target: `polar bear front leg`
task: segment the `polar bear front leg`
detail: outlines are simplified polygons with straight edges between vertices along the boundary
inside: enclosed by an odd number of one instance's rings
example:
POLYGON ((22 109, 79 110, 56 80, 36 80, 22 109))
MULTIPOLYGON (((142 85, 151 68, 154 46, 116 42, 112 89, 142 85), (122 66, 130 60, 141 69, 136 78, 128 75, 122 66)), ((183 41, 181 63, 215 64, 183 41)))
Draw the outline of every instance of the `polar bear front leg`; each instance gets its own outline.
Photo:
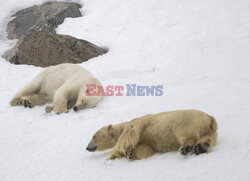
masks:
POLYGON ((55 98, 53 105, 53 109, 56 113, 60 114, 61 113, 65 113, 69 112, 67 108, 67 100, 65 96, 61 95, 57 95, 55 98))
POLYGON ((39 93, 40 87, 40 83, 41 85, 40 81, 37 81, 37 78, 34 78, 34 79, 18 92, 10 102, 10 105, 13 106, 20 106, 24 105, 24 100, 21 99, 25 96, 30 96, 37 93, 38 91, 39 93))
POLYGON ((62 113, 66 113, 69 112, 67 108, 67 104, 68 100, 67 99, 68 95, 63 88, 60 88, 56 93, 54 97, 53 105, 51 106, 52 105, 47 105, 45 109, 45 110, 47 113, 52 111, 52 110, 56 112, 58 114, 62 113))
MULTIPOLYGON (((142 129, 143 126, 137 123, 138 122, 134 122, 130 124, 124 129, 124 130, 122 134, 118 140, 115 146, 111 152, 110 160, 111 159, 126 157, 127 155, 129 149, 130 151, 130 148, 135 148, 139 142, 142 129)), ((134 149, 133 150, 134 152, 134 149)))

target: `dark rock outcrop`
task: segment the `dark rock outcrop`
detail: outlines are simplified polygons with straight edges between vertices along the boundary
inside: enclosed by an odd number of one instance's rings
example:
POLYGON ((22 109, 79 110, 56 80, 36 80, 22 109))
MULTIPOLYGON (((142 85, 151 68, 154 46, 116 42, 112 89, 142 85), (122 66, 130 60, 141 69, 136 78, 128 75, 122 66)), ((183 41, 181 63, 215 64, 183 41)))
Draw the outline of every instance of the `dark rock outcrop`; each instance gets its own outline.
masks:
POLYGON ((76 3, 60 2, 52 1, 54 2, 48 2, 44 4, 39 6, 35 6, 21 10, 16 13, 11 17, 16 17, 8 23, 7 28, 8 38, 10 39, 14 39, 19 38, 24 35, 38 31, 49 31, 55 33, 55 28, 64 21, 65 18, 70 17, 78 17, 82 16, 80 10, 79 12, 80 5, 76 3))
POLYGON ((80 63, 92 58, 103 54, 107 52, 107 51, 87 41, 75 38, 71 36, 65 35, 61 35, 53 33, 46 31, 39 31, 28 35, 19 40, 16 46, 10 51, 6 57, 11 63, 18 64, 25 64, 38 66, 43 67, 65 63, 80 63))
POLYGON ((48 2, 42 5, 30 7, 17 12, 14 16, 15 18, 7 24, 8 39, 13 39, 18 38, 18 41, 14 48, 6 53, 5 58, 10 62, 16 64, 25 64, 43 67, 65 63, 80 63, 88 60, 92 58, 106 53, 107 51, 87 41, 79 39, 66 35, 60 35, 55 33, 55 28, 64 21, 65 17, 77 17, 81 16, 79 9, 81 7, 78 3, 58 2, 54 1, 52 2, 48 2))

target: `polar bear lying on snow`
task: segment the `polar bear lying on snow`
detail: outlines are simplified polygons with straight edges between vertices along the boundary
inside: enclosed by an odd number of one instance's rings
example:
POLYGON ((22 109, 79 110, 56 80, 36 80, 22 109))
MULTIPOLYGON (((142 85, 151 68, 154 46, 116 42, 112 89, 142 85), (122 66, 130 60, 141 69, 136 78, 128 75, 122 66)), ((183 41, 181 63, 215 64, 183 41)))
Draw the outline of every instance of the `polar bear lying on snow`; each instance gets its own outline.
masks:
POLYGON ((85 69, 78 65, 67 63, 49 67, 37 75, 31 82, 18 92, 10 102, 11 106, 22 106, 31 108, 37 105, 43 105, 48 102, 52 102, 53 100, 53 105, 47 105, 45 109, 47 113, 48 112, 54 111, 57 113, 66 113, 72 106, 75 111, 85 108, 90 108, 94 107, 101 101, 102 97, 100 96, 86 96, 87 90, 86 84, 94 84, 97 86, 101 86, 101 83, 89 72, 85 69))
POLYGON ((194 110, 178 110, 180 111, 165 112, 157 114, 152 114, 137 118, 129 122, 126 122, 114 125, 105 126, 96 132, 87 147, 87 151, 100 151, 113 148, 109 159, 121 158, 124 157, 129 160, 133 160, 146 158, 152 155, 156 152, 166 152, 179 149, 180 153, 184 155, 191 153, 199 154, 211 152, 212 148, 216 143, 217 137, 217 124, 214 118, 200 111, 194 110))

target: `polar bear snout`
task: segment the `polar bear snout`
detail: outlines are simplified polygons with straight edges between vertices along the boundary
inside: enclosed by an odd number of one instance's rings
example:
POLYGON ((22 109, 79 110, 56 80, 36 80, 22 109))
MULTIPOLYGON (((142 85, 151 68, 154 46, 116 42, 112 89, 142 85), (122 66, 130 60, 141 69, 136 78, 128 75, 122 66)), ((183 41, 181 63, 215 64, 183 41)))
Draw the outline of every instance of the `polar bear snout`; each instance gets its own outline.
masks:
POLYGON ((73 108, 74 111, 76 112, 82 109, 83 109, 83 105, 75 105, 73 108))
POLYGON ((94 152, 97 148, 97 146, 91 147, 88 146, 86 149, 87 150, 90 152, 94 152))
POLYGON ((85 105, 85 104, 82 103, 78 104, 80 103, 76 104, 77 105, 73 106, 73 110, 76 112, 80 110, 84 109, 85 105))
POLYGON ((94 141, 95 138, 93 138, 88 145, 86 149, 87 151, 92 152, 96 151, 98 146, 95 142, 95 139, 94 141))
POLYGON ((76 113, 78 111, 78 107, 76 106, 74 106, 73 109, 76 113))

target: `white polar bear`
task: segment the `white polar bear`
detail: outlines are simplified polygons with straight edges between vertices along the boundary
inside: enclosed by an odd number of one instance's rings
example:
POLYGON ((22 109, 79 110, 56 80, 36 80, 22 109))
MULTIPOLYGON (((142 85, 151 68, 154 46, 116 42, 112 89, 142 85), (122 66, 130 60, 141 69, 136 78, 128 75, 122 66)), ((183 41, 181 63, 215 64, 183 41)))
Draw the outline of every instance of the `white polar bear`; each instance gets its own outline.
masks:
POLYGON ((54 110, 57 113, 66 113, 72 106, 75 111, 85 108, 92 108, 96 106, 100 102, 102 98, 101 96, 87 96, 87 84, 94 84, 97 86, 101 86, 101 84, 92 74, 82 67, 78 65, 66 63, 58 65, 49 67, 44 70, 35 77, 31 82, 18 92, 10 103, 13 106, 22 106, 31 108, 37 105, 43 105, 48 102, 52 102, 53 100, 53 105, 47 105, 45 109, 47 113, 54 110))

